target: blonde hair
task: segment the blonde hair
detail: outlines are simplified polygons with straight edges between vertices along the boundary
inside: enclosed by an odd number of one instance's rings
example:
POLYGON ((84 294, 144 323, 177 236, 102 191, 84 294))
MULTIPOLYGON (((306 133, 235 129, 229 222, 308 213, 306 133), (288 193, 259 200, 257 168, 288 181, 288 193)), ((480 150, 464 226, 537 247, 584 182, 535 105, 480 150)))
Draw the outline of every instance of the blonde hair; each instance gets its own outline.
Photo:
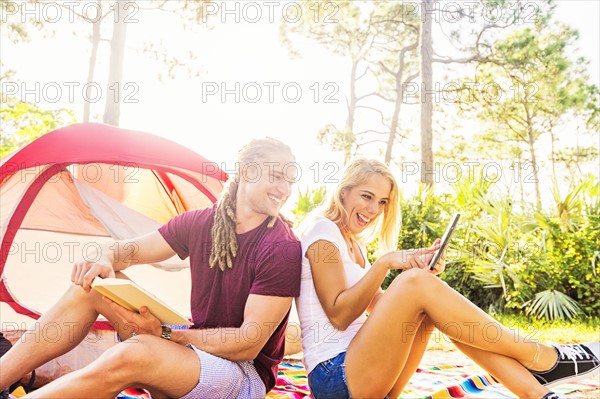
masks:
MULTIPOLYGON (((212 229, 212 249, 209 263, 211 268, 217 264, 222 271, 233 266, 233 260, 237 255, 238 245, 236 235, 236 205, 237 193, 241 179, 241 173, 251 163, 259 163, 267 161, 277 154, 288 153, 294 160, 290 147, 273 138, 253 139, 239 151, 238 156, 235 175, 229 179, 217 204, 214 216, 214 223, 212 229)), ((269 222, 268 227, 273 227, 278 217, 274 215, 269 222)), ((288 220, 281 215, 278 216, 285 222, 291 224, 288 220)))
POLYGON ((391 187, 388 203, 385 206, 383 213, 376 223, 364 231, 361 237, 369 242, 377 238, 379 243, 379 248, 386 252, 397 249, 397 243, 400 224, 399 199, 398 186, 394 177, 386 165, 378 161, 360 157, 352 160, 347 165, 334 193, 331 197, 329 204, 322 213, 323 216, 331 220, 343 229, 347 220, 348 216, 346 211, 342 204, 342 193, 355 187, 366 183, 373 175, 378 174, 389 180, 391 187))

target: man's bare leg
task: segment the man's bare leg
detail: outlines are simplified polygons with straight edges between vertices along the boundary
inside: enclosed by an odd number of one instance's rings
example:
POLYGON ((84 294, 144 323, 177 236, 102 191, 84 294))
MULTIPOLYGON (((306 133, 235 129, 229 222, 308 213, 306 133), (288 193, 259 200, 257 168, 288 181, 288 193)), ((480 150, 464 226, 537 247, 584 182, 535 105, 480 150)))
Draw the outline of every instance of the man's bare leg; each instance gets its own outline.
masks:
POLYGON ((84 368, 68 374, 35 391, 32 395, 35 399, 50 398, 59 398, 63 399, 74 398, 113 398, 125 388, 133 386, 148 389, 151 393, 153 398, 175 398, 183 396, 195 387, 199 381, 201 370, 200 360, 193 349, 149 335, 138 335, 106 351, 96 360, 84 368))
MULTIPOLYGON (((0 391, 6 388, 43 364, 69 351, 74 348, 84 340, 100 313, 105 316, 123 339, 128 338, 133 331, 131 327, 123 324, 100 294, 93 290, 87 294, 80 286, 72 285, 58 302, 37 321, 36 327, 26 332, 8 352, 0 358, 0 391), (43 335, 50 325, 52 331, 59 331, 58 337, 53 336, 51 342, 43 335)), ((124 274, 118 273, 119 277, 126 278, 124 274)))

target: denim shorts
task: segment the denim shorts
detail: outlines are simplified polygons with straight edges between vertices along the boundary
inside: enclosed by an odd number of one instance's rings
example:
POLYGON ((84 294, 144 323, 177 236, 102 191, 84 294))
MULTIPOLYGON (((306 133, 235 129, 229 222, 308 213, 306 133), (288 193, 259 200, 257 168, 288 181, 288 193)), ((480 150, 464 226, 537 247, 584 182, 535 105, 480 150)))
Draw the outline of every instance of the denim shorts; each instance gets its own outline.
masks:
POLYGON ((347 383, 345 362, 346 352, 343 352, 328 360, 322 362, 315 367, 308 376, 308 381, 312 396, 316 399, 332 398, 339 399, 350 398, 349 388, 347 383))

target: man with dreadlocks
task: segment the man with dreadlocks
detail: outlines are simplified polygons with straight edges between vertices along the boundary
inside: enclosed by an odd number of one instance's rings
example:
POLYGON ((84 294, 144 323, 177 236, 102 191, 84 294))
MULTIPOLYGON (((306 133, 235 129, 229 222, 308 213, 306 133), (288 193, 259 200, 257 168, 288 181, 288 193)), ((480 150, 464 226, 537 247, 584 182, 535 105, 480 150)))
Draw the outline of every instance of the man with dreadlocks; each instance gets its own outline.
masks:
POLYGON ((0 359, 0 391, 47 361, 72 349, 85 338, 92 323, 101 313, 109 320, 125 343, 114 346, 85 368, 66 375, 34 392, 35 398, 113 398, 125 388, 133 386, 149 389, 153 398, 262 398, 275 384, 277 366, 284 354, 285 332, 292 299, 300 294, 301 245, 278 212, 291 193, 291 182, 296 179, 295 160, 288 146, 274 139, 252 140, 240 151, 235 174, 230 180, 217 204, 209 209, 187 212, 174 218, 155 232, 124 243, 106 245, 98 261, 80 261, 74 265, 72 276, 73 285, 56 305, 39 319, 39 325, 0 359), (191 304, 193 327, 187 330, 171 330, 144 308, 138 313, 131 312, 102 297, 89 286, 95 277, 126 277, 120 272, 132 264, 159 262, 175 254, 183 258, 189 257, 192 283, 191 304), (48 342, 38 336, 49 323, 64 329, 58 341, 48 342))

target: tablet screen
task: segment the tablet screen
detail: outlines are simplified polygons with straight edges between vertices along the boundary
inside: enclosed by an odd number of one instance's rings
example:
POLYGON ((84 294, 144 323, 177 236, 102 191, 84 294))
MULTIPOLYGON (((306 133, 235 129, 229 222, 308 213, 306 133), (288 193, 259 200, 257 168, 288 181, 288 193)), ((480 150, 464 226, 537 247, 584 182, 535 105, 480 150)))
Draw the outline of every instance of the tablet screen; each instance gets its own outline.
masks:
POLYGON ((449 225, 441 239, 441 244, 439 249, 435 253, 429 264, 429 268, 432 270, 440 258, 443 252, 449 244, 450 238, 457 224, 460 214, 456 213, 452 218, 449 225))

